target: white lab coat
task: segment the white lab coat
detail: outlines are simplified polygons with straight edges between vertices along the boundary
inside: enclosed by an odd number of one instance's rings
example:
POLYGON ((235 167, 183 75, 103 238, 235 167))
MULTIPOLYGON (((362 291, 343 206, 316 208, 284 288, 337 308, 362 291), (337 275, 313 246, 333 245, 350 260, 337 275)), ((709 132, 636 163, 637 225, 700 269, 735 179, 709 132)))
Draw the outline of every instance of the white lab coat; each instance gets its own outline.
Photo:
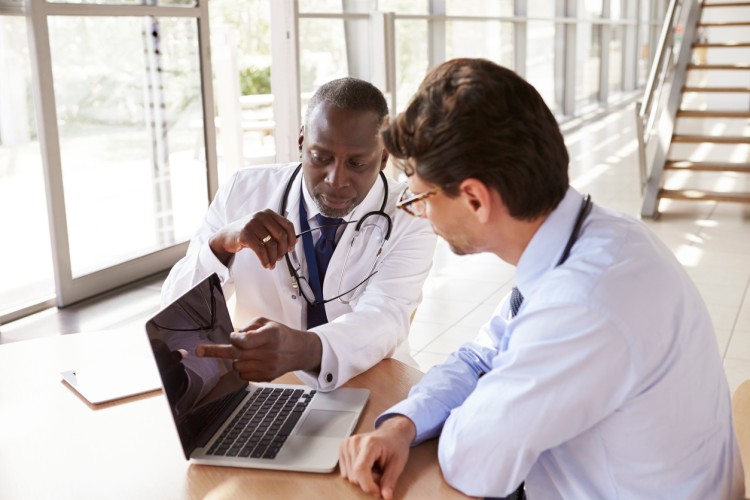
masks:
MULTIPOLYGON (((332 390, 389 356, 412 363, 407 340, 410 315, 421 300, 422 287, 431 266, 436 238, 427 221, 415 218, 394 207, 404 185, 389 178, 389 191, 385 211, 393 221, 391 234, 378 261, 378 272, 363 286, 364 290, 348 305, 334 299, 325 305, 329 323, 311 329, 320 337, 323 348, 320 373, 296 372, 305 383, 320 390, 332 390)), ((234 295, 233 322, 236 328, 249 324, 253 318, 262 316, 296 329, 305 329, 307 309, 305 301, 292 286, 293 282, 284 259, 279 261, 274 270, 264 269, 253 251, 245 249, 236 254, 227 268, 215 257, 208 244, 210 237, 223 226, 239 219, 248 218, 255 212, 268 208, 279 212, 284 191, 298 163, 245 168, 239 171, 217 193, 200 228, 190 243, 187 255, 174 266, 162 288, 162 304, 170 303, 213 272, 219 276, 228 300, 234 295)), ((379 246, 364 235, 351 244, 356 224, 349 224, 345 228, 330 262, 323 285, 323 297, 334 297, 354 286, 366 276, 379 246), (349 247, 348 266, 339 292, 339 283, 349 247)), ((364 200, 346 219, 359 220, 366 213, 380 209, 383 198, 383 184, 379 178, 364 200)), ((299 206, 303 176, 301 170, 294 180, 283 215, 300 231, 299 206)), ((302 275, 307 276, 302 238, 298 238, 296 250, 302 264, 302 275)), ((308 206, 308 214, 318 211, 308 206)))

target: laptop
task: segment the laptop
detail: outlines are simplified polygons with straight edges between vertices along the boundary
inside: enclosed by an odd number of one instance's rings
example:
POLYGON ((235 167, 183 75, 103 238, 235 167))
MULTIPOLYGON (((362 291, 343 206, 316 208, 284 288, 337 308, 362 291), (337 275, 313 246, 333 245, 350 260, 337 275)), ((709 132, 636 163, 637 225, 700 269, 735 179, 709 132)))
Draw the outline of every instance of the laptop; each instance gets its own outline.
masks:
POLYGON ((168 403, 186 458, 193 463, 224 466, 314 472, 332 472, 337 465, 340 445, 353 431, 369 396, 368 389, 340 388, 324 394, 304 386, 246 382, 233 370, 231 360, 196 357, 194 348, 205 343, 229 344, 233 328, 220 282, 216 274, 212 274, 158 313, 146 323, 146 331, 168 403))

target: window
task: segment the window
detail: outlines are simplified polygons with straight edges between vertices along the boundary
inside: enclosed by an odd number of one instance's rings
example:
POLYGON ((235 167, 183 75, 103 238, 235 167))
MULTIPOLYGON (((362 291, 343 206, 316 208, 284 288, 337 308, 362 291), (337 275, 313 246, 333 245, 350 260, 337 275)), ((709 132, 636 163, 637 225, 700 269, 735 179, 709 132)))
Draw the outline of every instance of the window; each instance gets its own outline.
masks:
POLYGON ((577 45, 576 68, 576 89, 575 96, 577 105, 583 107, 597 102, 600 85, 601 41, 601 25, 582 22, 577 24, 577 45))
POLYGON ((514 27, 512 23, 492 20, 484 21, 468 21, 448 20, 446 24, 446 55, 448 59, 459 57, 480 57, 492 60, 497 63, 510 69, 514 69, 513 54, 514 47, 513 40, 513 33, 514 27))
POLYGON ((397 112, 405 109, 408 105, 410 98, 416 91, 428 69, 428 30, 427 21, 416 19, 395 19, 396 52, 396 71, 398 106, 397 112))
POLYGON ((240 167, 274 162, 276 150, 274 136, 275 125, 271 84, 270 7, 268 0, 211 0, 209 4, 214 95, 216 104, 216 126, 219 182, 223 183, 240 167))
POLYGON ((564 51, 562 46, 556 43, 558 32, 562 33, 563 25, 542 21, 529 21, 527 25, 527 45, 526 78, 538 91, 554 114, 559 114, 561 110, 562 88, 563 83, 562 73, 556 70, 557 61, 562 61, 564 57, 564 51))
MULTIPOLYGON (((166 7, 139 4, 131 15, 128 6, 107 4, 49 3, 43 0, 26 0, 34 17, 27 19, 18 8, 18 17, 4 23, 4 32, 12 22, 13 43, 0 43, 1 60, 6 64, 8 54, 22 59, 0 84, 0 92, 19 100, 12 105, 0 101, 0 115, 12 114, 14 120, 4 120, 0 153, 8 166, 21 151, 25 156, 23 170, 27 182, 13 194, 28 196, 34 206, 25 204, 15 211, 24 222, 28 258, 45 248, 51 249, 57 305, 67 305, 169 268, 183 254, 207 207, 209 196, 217 187, 213 123, 204 124, 204 115, 213 111, 210 89, 210 69, 201 60, 201 44, 209 39, 205 11, 177 1, 166 7), (36 132, 32 118, 36 118, 42 163, 34 159, 36 132), (29 52, 17 41, 26 39, 26 27, 35 52, 29 52), (46 218, 41 215, 43 189, 47 200, 46 218), (39 241, 48 225, 50 229, 48 243, 39 241), (43 176, 34 173, 35 163, 42 166, 43 176), (175 4, 181 13, 175 16, 175 4), (29 69, 21 72, 19 64, 29 69)), ((49 288, 48 258, 38 257, 40 261, 16 267, 26 272, 18 286, 37 271, 45 271, 46 292, 49 288)), ((37 299, 37 303, 19 306, 0 316, 2 322, 43 307, 47 301, 37 299)), ((11 245, 3 246, 1 262, 13 262, 11 245)), ((0 0, 0 11, 8 11, 8 1, 0 0)), ((13 228, 2 227, 4 238, 13 228)))
POLYGON ((54 282, 42 159, 37 134, 31 78, 31 65, 27 39, 26 19, 22 16, 0 16, 0 72, 3 76, 0 80, 0 214, 0 233, 3 242, 0 261, 0 316, 29 305, 46 300, 54 295, 54 282))
POLYGON ((189 239, 207 208, 207 195, 204 148, 196 148, 196 137, 203 137, 202 104, 199 69, 197 24, 194 19, 141 17, 94 17, 61 16, 49 18, 49 30, 71 264, 73 278, 133 259, 189 239))
POLYGON ((322 84, 333 79, 349 75, 346 39, 344 29, 344 21, 340 19, 300 19, 299 27, 300 39, 300 81, 302 94, 309 94, 313 92, 322 84))
POLYGON ((624 66, 623 53, 625 42, 625 29, 621 26, 615 25, 611 27, 611 37, 609 47, 609 94, 614 95, 620 93, 623 89, 623 72, 624 66))
POLYGON ((26 245, 6 245, 2 251, 1 268, 0 301, 11 309, 53 294, 52 274, 67 297, 59 303, 70 303, 169 267, 181 254, 206 210, 209 194, 238 167, 296 157, 299 106, 278 107, 300 93, 303 114, 308 97, 324 82, 347 75, 364 78, 395 92, 386 97, 402 111, 430 67, 452 57, 484 57, 523 73, 561 120, 580 115, 609 96, 644 85, 667 0, 541 0, 537 1, 387 0, 356 2, 337 0, 299 0, 296 19, 294 3, 263 0, 210 0, 210 31, 196 0, 0 0, 0 209, 7 214, 23 206, 23 216, 0 218, 2 236, 22 234, 26 245), (271 34, 271 15, 285 23, 296 22, 299 61, 280 65, 270 85, 271 39, 284 43, 283 25, 271 34), (26 2, 34 6, 42 21, 27 34, 26 2), (200 60, 210 34, 212 63, 210 68, 200 60), (29 54, 27 36, 35 41, 39 54, 29 54), (122 14, 131 6, 138 6, 138 16, 122 14), (379 53, 378 43, 393 53, 379 53))

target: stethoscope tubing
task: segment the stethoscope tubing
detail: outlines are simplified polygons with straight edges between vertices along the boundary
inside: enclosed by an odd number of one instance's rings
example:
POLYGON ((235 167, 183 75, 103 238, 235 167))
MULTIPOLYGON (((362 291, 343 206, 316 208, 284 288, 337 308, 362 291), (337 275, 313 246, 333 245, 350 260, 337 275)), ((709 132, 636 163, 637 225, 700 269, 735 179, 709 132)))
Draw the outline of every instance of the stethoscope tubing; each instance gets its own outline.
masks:
MULTIPOLYGON (((386 222, 386 233, 375 256, 375 260, 365 279, 358 284, 353 288, 335 298, 344 304, 348 304, 356 297, 356 293, 349 301, 342 298, 344 296, 360 287, 365 282, 371 278, 376 272, 377 260, 382 252, 383 247, 390 237, 392 229, 392 219, 385 211, 389 192, 387 180, 383 172, 379 171, 379 176, 384 186, 384 194, 380 209, 366 213, 358 220, 355 228, 355 232, 350 242, 346 255, 343 268, 339 280, 338 291, 340 292, 343 281, 343 277, 348 267, 349 257, 355 242, 359 237, 362 226, 368 217, 377 216, 381 216, 385 218, 386 222)), ((302 167, 301 162, 295 169, 286 185, 282 198, 280 206, 280 215, 286 213, 288 198, 296 178, 302 167)), ((296 286, 295 270, 287 253, 285 254, 288 269, 294 286, 296 286)), ((301 232, 297 237, 314 229, 309 230, 301 232)), ((336 299, 330 299, 320 303, 325 303, 336 299)), ((354 221, 349 221, 345 224, 354 223, 354 221)), ((300 199, 300 203, 304 202, 300 199)))

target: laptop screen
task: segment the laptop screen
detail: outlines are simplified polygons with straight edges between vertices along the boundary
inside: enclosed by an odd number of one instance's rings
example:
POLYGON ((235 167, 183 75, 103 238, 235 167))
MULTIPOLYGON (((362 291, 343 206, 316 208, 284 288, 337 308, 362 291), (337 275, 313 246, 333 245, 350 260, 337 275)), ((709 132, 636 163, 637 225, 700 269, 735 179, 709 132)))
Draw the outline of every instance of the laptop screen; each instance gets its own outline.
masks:
POLYGON ((240 378, 232 368, 230 360, 198 357, 195 353, 196 346, 209 343, 229 344, 233 328, 219 279, 216 274, 212 274, 154 316, 146 324, 146 330, 171 411, 187 459, 196 447, 203 446, 230 412, 244 397, 248 383, 240 378))

